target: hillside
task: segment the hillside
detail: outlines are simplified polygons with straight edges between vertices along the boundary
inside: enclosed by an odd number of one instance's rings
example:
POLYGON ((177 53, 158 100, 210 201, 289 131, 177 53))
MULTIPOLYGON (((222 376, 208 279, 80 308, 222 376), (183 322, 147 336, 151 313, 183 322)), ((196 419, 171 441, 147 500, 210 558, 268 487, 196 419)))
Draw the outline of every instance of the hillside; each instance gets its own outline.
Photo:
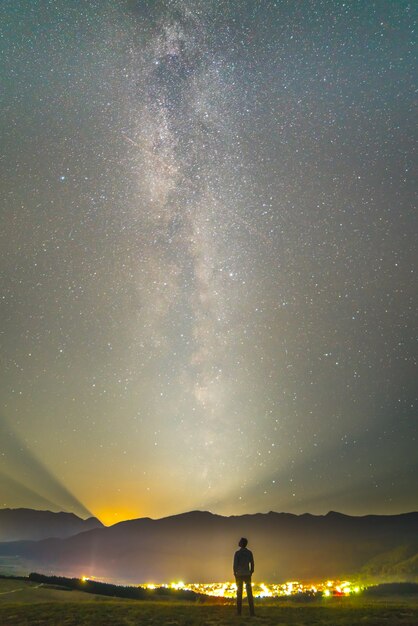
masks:
POLYGON ((164 582, 181 579, 186 581, 205 582, 230 579, 233 553, 240 536, 247 536, 255 555, 257 579, 269 581, 318 579, 358 575, 363 569, 372 577, 381 579, 380 554, 390 554, 390 568, 386 568, 384 579, 388 581, 401 563, 402 579, 415 580, 418 549, 418 512, 400 515, 353 517, 331 512, 324 516, 273 513, 227 517, 197 511, 156 520, 145 518, 123 522, 107 528, 96 529, 65 539, 51 539, 35 542, 22 541, 0 544, 0 556, 19 555, 28 569, 71 576, 85 575, 123 582, 164 582))
POLYGON ((53 537, 64 538, 89 530, 103 527, 103 524, 97 519, 93 517, 84 520, 72 513, 44 511, 24 508, 14 509, 7 508, 5 509, 0 509, 0 542, 6 542, 18 540, 39 540, 53 537))

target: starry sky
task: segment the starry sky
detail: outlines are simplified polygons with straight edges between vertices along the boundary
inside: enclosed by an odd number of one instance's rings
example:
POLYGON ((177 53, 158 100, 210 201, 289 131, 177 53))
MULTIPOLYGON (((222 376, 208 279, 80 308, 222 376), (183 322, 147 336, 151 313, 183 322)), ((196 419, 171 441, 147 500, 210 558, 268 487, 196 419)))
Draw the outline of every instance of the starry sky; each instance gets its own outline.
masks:
POLYGON ((158 517, 200 508, 227 515, 270 511, 325 513, 332 508, 349 514, 392 513, 418 509, 416 318, 417 227, 413 178, 416 4, 401 0, 2 0, 0 7, 0 119, 1 247, 0 506, 70 510, 83 516, 95 514, 106 523, 142 516, 158 517))

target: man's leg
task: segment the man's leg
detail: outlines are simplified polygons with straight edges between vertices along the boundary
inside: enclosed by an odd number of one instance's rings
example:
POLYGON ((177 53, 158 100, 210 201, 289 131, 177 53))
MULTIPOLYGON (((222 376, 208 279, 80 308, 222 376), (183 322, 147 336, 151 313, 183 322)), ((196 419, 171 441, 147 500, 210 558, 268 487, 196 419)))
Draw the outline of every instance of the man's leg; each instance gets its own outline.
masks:
POLYGON ((241 578, 237 577, 236 579, 237 591, 237 611, 238 615, 241 615, 242 607, 242 598, 243 586, 243 582, 241 578))
POLYGON ((246 583, 246 589, 249 607, 250 615, 254 617, 255 612, 254 611, 254 603, 252 589, 251 580, 247 582, 246 583))

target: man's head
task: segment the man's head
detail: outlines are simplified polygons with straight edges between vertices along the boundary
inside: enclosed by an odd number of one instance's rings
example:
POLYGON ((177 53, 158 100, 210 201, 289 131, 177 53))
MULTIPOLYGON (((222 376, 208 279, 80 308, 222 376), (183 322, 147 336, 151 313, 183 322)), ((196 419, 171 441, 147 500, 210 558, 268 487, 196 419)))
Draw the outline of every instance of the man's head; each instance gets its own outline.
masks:
POLYGON ((248 542, 248 541, 245 537, 241 538, 238 545, 242 548, 245 548, 247 546, 248 542))

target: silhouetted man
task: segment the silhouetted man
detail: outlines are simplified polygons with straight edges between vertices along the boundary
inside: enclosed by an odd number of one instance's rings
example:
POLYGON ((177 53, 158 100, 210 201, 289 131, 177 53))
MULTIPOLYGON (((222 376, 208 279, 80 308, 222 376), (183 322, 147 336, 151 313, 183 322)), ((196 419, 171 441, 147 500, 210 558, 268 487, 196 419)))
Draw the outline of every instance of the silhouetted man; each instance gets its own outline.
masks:
POLYGON ((236 551, 234 557, 233 569, 236 581, 237 589, 237 611, 238 615, 241 615, 242 605, 242 599, 243 585, 245 582, 250 614, 252 616, 254 616, 254 604, 252 591, 251 578, 254 571, 254 560, 252 552, 246 548, 248 542, 246 538, 241 538, 239 542, 240 550, 236 551))

